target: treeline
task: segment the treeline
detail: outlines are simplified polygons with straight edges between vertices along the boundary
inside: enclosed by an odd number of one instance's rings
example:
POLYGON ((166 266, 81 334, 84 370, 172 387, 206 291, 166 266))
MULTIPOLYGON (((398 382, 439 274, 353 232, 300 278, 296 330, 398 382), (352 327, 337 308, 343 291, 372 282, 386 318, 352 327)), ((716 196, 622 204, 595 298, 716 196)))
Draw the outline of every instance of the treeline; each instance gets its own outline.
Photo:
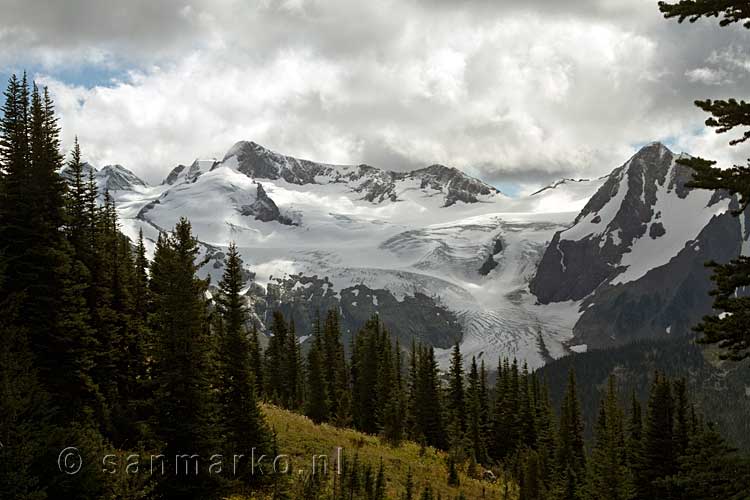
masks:
MULTIPOLYGON (((263 396, 291 410, 303 411, 315 421, 352 426, 361 431, 380 435, 395 446, 404 438, 448 451, 447 483, 458 486, 457 467, 480 479, 487 468, 506 473, 518 484, 520 500, 565 499, 654 499, 658 500, 743 499, 750 495, 750 463, 725 441, 710 422, 706 422, 688 396, 685 379, 670 379, 656 371, 644 407, 636 394, 620 395, 615 377, 611 375, 601 394, 591 441, 587 443, 575 374, 571 370, 560 406, 553 410, 547 383, 514 360, 501 360, 495 385, 489 389, 485 366, 473 357, 467 374, 458 345, 454 348, 448 373, 441 378, 432 348, 412 344, 404 363, 398 342, 393 341, 375 316, 353 337, 350 363, 344 358, 335 312, 330 312, 324 326, 315 326, 307 360, 301 400, 278 398, 282 390, 268 377, 263 396)), ((295 328, 286 325, 280 314, 275 315, 272 342, 290 346, 287 352, 291 358, 299 355, 299 347, 282 336, 295 328)), ((277 357, 267 367, 280 363, 277 357)))
MULTIPOLYGON (((100 194, 92 176, 85 176, 77 143, 67 164, 69 183, 58 175, 63 165, 53 104, 46 91, 28 84, 24 78, 11 77, 0 123, 0 436, 0 498, 36 499, 49 498, 216 498, 259 491, 272 498, 384 499, 386 479, 383 470, 349 459, 342 475, 331 478, 252 474, 253 469, 224 462, 225 473, 208 473, 217 456, 282 453, 259 407, 261 400, 308 415, 312 420, 380 435, 395 447, 405 438, 449 452, 444 475, 460 499, 459 469, 476 478, 488 478, 487 469, 499 472, 521 499, 661 499, 746 498, 749 467, 695 411, 682 382, 656 375, 644 413, 636 396, 624 411, 613 378, 599 407, 593 442, 587 451, 575 377, 572 372, 558 412, 553 409, 546 382, 513 359, 500 362, 495 387, 489 387, 485 364, 472 359, 467 374, 459 347, 454 347, 447 375, 439 371, 433 348, 413 343, 405 348, 394 342, 376 315, 354 335, 346 358, 336 310, 316 320, 304 356, 292 321, 275 312, 265 333, 248 326, 240 254, 232 244, 227 254, 223 276, 216 289, 199 276, 199 248, 188 221, 183 218, 170 234, 160 234, 150 263, 142 236, 134 244, 120 233, 113 200, 105 193, 100 194), (165 456, 168 473, 111 473, 101 459, 113 453, 118 456, 165 456), (172 456, 195 455, 201 474, 172 474, 172 456), (60 460, 59 451, 75 446, 82 460, 60 460)), ((402 498, 435 498, 429 486, 417 493, 409 483, 402 498)))
POLYGON ((187 221, 180 221, 171 235, 160 235, 152 263, 148 263, 142 234, 135 246, 119 231, 114 204, 106 192, 101 199, 93 178, 85 175, 77 142, 67 165, 68 184, 58 174, 63 165, 53 104, 46 90, 28 84, 25 77, 9 79, 0 121, 0 409, 0 498, 27 499, 56 498, 211 498, 256 487, 258 480, 242 466, 237 474, 208 474, 204 464, 213 456, 232 457, 234 453, 271 453, 275 442, 256 401, 254 370, 248 362, 252 351, 245 332, 245 309, 239 294, 241 262, 235 250, 231 248, 215 302, 207 300, 208 281, 197 278, 197 242, 187 221), (164 464, 157 462, 156 472, 124 473, 125 463, 116 457, 165 456, 164 464), (177 474, 176 455, 197 455, 201 474, 177 474), (70 456, 59 455, 67 447, 70 456))
POLYGON ((706 348, 698 345, 689 336, 666 339, 642 340, 608 349, 593 350, 573 356, 567 356, 546 364, 536 372, 548 381, 550 396, 554 406, 558 407, 565 391, 566 374, 573 368, 578 379, 587 383, 580 384, 578 391, 583 413, 587 439, 592 439, 602 387, 611 371, 616 370, 618 386, 622 394, 630 394, 634 391, 639 399, 643 401, 647 399, 655 370, 673 378, 684 377, 693 402, 728 440, 743 450, 750 450, 750 398, 746 398, 746 387, 750 385, 750 362, 717 362, 714 349, 709 349, 706 356, 706 348))
MULTIPOLYGON (((248 459, 249 454, 275 456, 279 453, 275 431, 267 425, 259 405, 259 397, 284 407, 306 411, 316 419, 377 432, 382 424, 394 429, 391 442, 398 443, 404 401, 390 400, 390 384, 401 384, 400 356, 376 319, 366 325, 358 339, 356 362, 350 366, 345 359, 336 314, 332 313, 318 326, 309 359, 303 360, 293 323, 274 314, 269 345, 261 352, 257 329, 247 330, 248 317, 243 296, 242 262, 234 245, 228 249, 223 277, 215 290, 199 275, 198 245, 187 220, 181 220, 170 234, 160 234, 150 263, 142 235, 133 243, 120 232, 114 203, 108 193, 99 193, 93 175, 85 173, 77 140, 66 165, 60 152, 59 129, 48 91, 28 83, 25 76, 10 78, 0 120, 0 438, 0 498, 31 499, 222 498, 234 494, 280 498, 385 499, 383 471, 353 459, 342 464, 342 474, 328 478, 254 473, 248 459), (386 353, 372 365, 369 351, 386 353), (218 457, 224 457, 221 470, 210 473, 218 457), (235 468, 234 456, 245 456, 245 461, 235 468), (378 402, 372 402, 373 384, 377 384, 378 402), (64 165, 66 180, 59 175, 64 165)), ((430 367, 433 389, 437 392, 437 372, 433 361, 430 367)), ((429 443, 438 444, 439 434, 432 432, 429 443)), ((403 493, 411 498, 413 485, 403 493)))

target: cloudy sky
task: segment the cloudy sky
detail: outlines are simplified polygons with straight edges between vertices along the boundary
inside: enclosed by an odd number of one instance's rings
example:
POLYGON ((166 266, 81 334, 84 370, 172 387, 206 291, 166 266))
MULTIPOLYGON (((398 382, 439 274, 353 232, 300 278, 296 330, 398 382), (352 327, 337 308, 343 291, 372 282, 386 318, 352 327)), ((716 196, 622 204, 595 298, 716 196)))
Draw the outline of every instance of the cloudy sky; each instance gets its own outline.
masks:
POLYGON ((750 87, 750 32, 737 25, 722 29, 709 20, 686 26, 661 19, 655 0, 425 0, 417 1, 287 0, 64 1, 0 0, 0 78, 25 69, 38 81, 49 86, 57 103, 66 148, 77 133, 87 158, 94 164, 121 163, 149 181, 158 182, 174 165, 200 158, 220 157, 239 139, 253 140, 285 154, 335 163, 365 163, 401 171, 438 162, 460 168, 513 193, 523 193, 561 177, 592 177, 610 172, 643 144, 659 139, 674 149, 730 162, 749 157, 747 149, 725 147, 730 138, 703 128, 704 113, 690 105, 695 98, 736 96, 746 98, 750 87))

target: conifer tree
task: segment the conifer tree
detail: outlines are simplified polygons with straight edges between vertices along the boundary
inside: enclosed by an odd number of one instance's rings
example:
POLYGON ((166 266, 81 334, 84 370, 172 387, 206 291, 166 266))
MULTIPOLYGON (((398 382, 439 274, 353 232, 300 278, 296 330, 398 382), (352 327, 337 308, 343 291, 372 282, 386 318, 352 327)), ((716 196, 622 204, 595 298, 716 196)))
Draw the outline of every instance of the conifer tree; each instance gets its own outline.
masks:
POLYGON ((307 377, 308 395, 306 403, 305 414, 316 423, 320 423, 328 420, 329 416, 329 398, 327 390, 327 386, 324 374, 323 358, 324 354, 323 333, 321 327, 319 315, 315 322, 312 337, 312 345, 308 353, 307 364, 307 377))
POLYGON ((446 446, 443 417, 443 404, 441 396, 442 390, 440 384, 437 364, 435 360, 434 349, 420 346, 418 353, 418 359, 416 379, 416 397, 414 406, 416 413, 416 420, 417 434, 423 437, 425 444, 442 449, 446 446))
MULTIPOLYGON (((404 428, 405 408, 406 404, 403 384, 400 346, 397 339, 393 354, 393 360, 392 365, 384 367, 392 373, 385 379, 381 379, 381 390, 390 392, 386 400, 382 418, 382 432, 385 440, 394 446, 398 446, 404 437, 404 428), (391 380, 391 387, 387 387, 384 382, 389 379, 391 380)), ((387 341, 390 346, 390 338, 387 336, 387 341)))
POLYGON ((266 397, 266 390, 263 352, 260 346, 259 334, 257 324, 253 321, 249 334, 248 340, 250 353, 250 366, 254 377, 257 394, 261 399, 266 397))
POLYGON ((543 382, 540 392, 540 396, 537 401, 535 424, 537 430, 535 448, 538 452, 538 460, 541 471, 541 478, 544 483, 544 489, 548 489, 551 486, 553 474, 556 470, 556 443, 557 434, 555 426, 555 416, 550 399, 547 385, 543 382))
POLYGON ((610 375, 606 394, 600 404, 599 414, 595 429, 595 444, 589 462, 588 479, 586 487, 586 499, 623 500, 632 498, 633 494, 632 483, 627 466, 623 417, 618 402, 614 377, 610 375))
MULTIPOLYGON (((44 480, 39 475, 40 462, 52 445, 49 440, 52 429, 50 422, 51 412, 46 394, 38 383, 32 355, 25 332, 17 323, 15 307, 10 298, 0 301, 0 406, 3 410, 0 414, 0 441, 3 445, 0 449, 0 498, 31 500, 46 498, 44 480)), ((0 281, 2 278, 2 270, 0 266, 0 281)))
POLYGON ((484 434, 486 430, 483 428, 482 413, 482 400, 480 375, 477 367, 476 358, 473 356, 468 378, 467 399, 467 408, 468 416, 467 431, 470 444, 470 454, 474 461, 481 463, 485 463, 488 457, 484 440, 484 434))
POLYGON ((522 455, 521 464, 521 470, 519 480, 519 500, 542 500, 548 497, 544 484, 543 477, 543 470, 540 462, 538 453, 532 449, 525 449, 522 455))
POLYGON ((524 362, 519 381, 519 403, 518 408, 519 438, 519 445, 530 447, 536 442, 536 434, 534 414, 535 414, 535 397, 533 387, 535 381, 532 380, 532 375, 529 373, 527 364, 524 362))
POLYGON ((378 392, 378 378, 382 344, 380 330, 380 322, 377 316, 372 316, 355 336, 352 354, 352 415, 355 428, 367 433, 374 434, 378 432, 380 428, 378 406, 380 402, 378 396, 385 396, 378 392))
MULTIPOLYGON (((269 433, 264 419, 257 402, 255 381, 250 362, 250 348, 246 330, 247 312, 241 293, 244 283, 242 275, 242 260, 233 242, 229 247, 225 261, 225 269, 222 279, 219 283, 219 291, 216 301, 223 326, 219 341, 219 373, 218 386, 220 406, 220 426, 223 431, 227 456, 246 454, 253 450, 260 456, 269 450, 269 433)), ((247 484, 251 484, 255 479, 245 467, 240 478, 247 484)))
POLYGON ((679 465, 677 473, 673 481, 674 487, 682 492, 683 498, 699 500, 718 499, 735 499, 746 498, 750 489, 750 461, 739 456, 737 450, 728 445, 713 427, 709 425, 702 429, 692 437, 683 456, 679 460, 679 465))
MULTIPOLYGON (((172 236, 160 235, 152 264, 150 284, 155 313, 150 318, 156 342, 154 353, 157 409, 155 431, 157 438, 164 443, 163 454, 168 457, 176 457, 186 453, 199 455, 199 470, 206 471, 208 458, 220 448, 220 442, 216 433, 217 406, 210 380, 211 341, 208 326, 205 294, 207 282, 197 277, 198 265, 196 259, 198 248, 189 223, 184 217, 177 223, 172 236)), ((167 475, 160 485, 161 494, 168 497, 194 497, 213 498, 217 493, 216 476, 207 474, 189 475, 167 475)))
POLYGON ((636 396, 635 390, 631 394, 629 417, 627 428, 627 462, 632 478, 634 491, 637 498, 643 498, 648 492, 648 485, 647 480, 644 475, 643 446, 643 434, 642 411, 641 405, 636 396))
POLYGON ((350 398, 349 375, 344 352, 344 347, 342 343, 338 313, 334 308, 327 312, 323 330, 323 364, 325 371, 326 390, 330 400, 330 414, 337 422, 344 423, 350 419, 350 398))
POLYGON ((143 232, 140 228, 135 255, 135 279, 133 293, 135 313, 140 320, 145 323, 147 319, 148 309, 149 304, 148 273, 149 264, 147 260, 143 232))
MULTIPOLYGON (((713 310, 715 314, 706 316, 694 329, 703 335, 699 342, 719 345, 724 359, 740 360, 750 356, 750 334, 746 328, 750 315, 747 296, 735 294, 736 290, 750 285, 750 257, 740 255, 729 263, 723 264, 712 262, 708 264, 713 270, 712 279, 715 283, 713 310)), ((750 203, 750 166, 738 165, 724 169, 715 167, 716 161, 696 157, 677 159, 679 164, 692 168, 694 172, 693 179, 687 186, 713 190, 724 190, 739 197, 739 207, 733 210, 734 215, 740 215, 750 203)), ((750 7, 746 2, 727 0, 681 0, 675 4, 660 0, 658 5, 665 18, 675 18, 681 23, 687 19, 692 23, 704 17, 720 18, 720 26, 728 26, 741 21, 745 28, 750 28, 750 7)), ((741 136, 730 141, 731 146, 743 143, 750 138, 750 103, 732 98, 715 100, 698 100, 694 104, 710 115, 704 124, 715 129, 717 133, 725 133, 737 129, 744 129, 741 136)))
POLYGON ((645 483, 638 486, 638 490, 646 493, 649 498, 660 499, 669 498, 668 488, 663 485, 660 481, 675 474, 677 466, 674 448, 674 402, 670 383, 663 375, 656 373, 649 397, 643 436, 643 461, 641 469, 645 483))
POLYGON ((564 498, 578 498, 585 478, 585 458, 583 434, 583 425, 577 391, 575 374, 572 368, 569 373, 568 382, 564 398, 561 404, 557 450, 558 483, 557 488, 561 491, 564 498))
POLYGON ((446 404, 446 408, 449 420, 448 425, 451 435, 451 446, 454 452, 463 453, 464 439, 464 435, 466 431, 466 407, 464 381, 463 359, 460 350, 458 341, 454 346, 452 351, 449 372, 448 388, 446 404))

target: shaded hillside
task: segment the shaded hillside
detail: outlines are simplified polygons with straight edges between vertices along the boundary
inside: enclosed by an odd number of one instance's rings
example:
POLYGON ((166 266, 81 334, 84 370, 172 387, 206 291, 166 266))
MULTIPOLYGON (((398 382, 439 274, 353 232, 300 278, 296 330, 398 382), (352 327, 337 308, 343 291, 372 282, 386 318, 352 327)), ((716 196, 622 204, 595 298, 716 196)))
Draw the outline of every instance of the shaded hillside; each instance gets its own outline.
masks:
POLYGON ((585 423, 587 436, 591 435, 598 402, 606 389, 607 378, 610 371, 615 374, 622 395, 627 398, 634 389, 640 400, 645 401, 656 369, 673 378, 687 377, 688 389, 700 410, 708 419, 716 422, 720 430, 732 443, 745 449, 750 448, 750 421, 747 417, 750 413, 750 362, 734 363, 720 362, 714 352, 691 343, 683 338, 669 341, 640 341, 620 347, 606 350, 597 350, 571 356, 554 361, 539 370, 539 375, 548 381, 554 406, 558 408, 564 392, 568 369, 575 367, 583 411, 587 419, 585 423))

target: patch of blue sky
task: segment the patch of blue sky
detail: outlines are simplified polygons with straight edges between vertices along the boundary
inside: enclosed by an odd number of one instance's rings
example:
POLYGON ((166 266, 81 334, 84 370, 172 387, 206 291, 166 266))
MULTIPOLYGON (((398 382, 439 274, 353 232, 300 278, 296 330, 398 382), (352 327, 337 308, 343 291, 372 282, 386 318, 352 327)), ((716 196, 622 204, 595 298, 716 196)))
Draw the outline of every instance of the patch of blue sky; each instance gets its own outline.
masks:
MULTIPOLYGON (((130 68, 117 67, 108 65, 85 64, 79 65, 68 65, 52 68, 32 64, 27 66, 0 67, 0 87, 4 90, 11 75, 15 74, 20 75, 25 70, 31 80, 37 76, 47 76, 72 86, 81 86, 85 88, 102 87, 110 87, 116 85, 120 81, 127 80, 130 68)), ((4 96, 0 95, 0 104, 4 103, 4 96)))
POLYGON ((500 182, 493 185, 504 194, 511 197, 518 197, 520 193, 522 188, 520 184, 512 182, 500 182))

